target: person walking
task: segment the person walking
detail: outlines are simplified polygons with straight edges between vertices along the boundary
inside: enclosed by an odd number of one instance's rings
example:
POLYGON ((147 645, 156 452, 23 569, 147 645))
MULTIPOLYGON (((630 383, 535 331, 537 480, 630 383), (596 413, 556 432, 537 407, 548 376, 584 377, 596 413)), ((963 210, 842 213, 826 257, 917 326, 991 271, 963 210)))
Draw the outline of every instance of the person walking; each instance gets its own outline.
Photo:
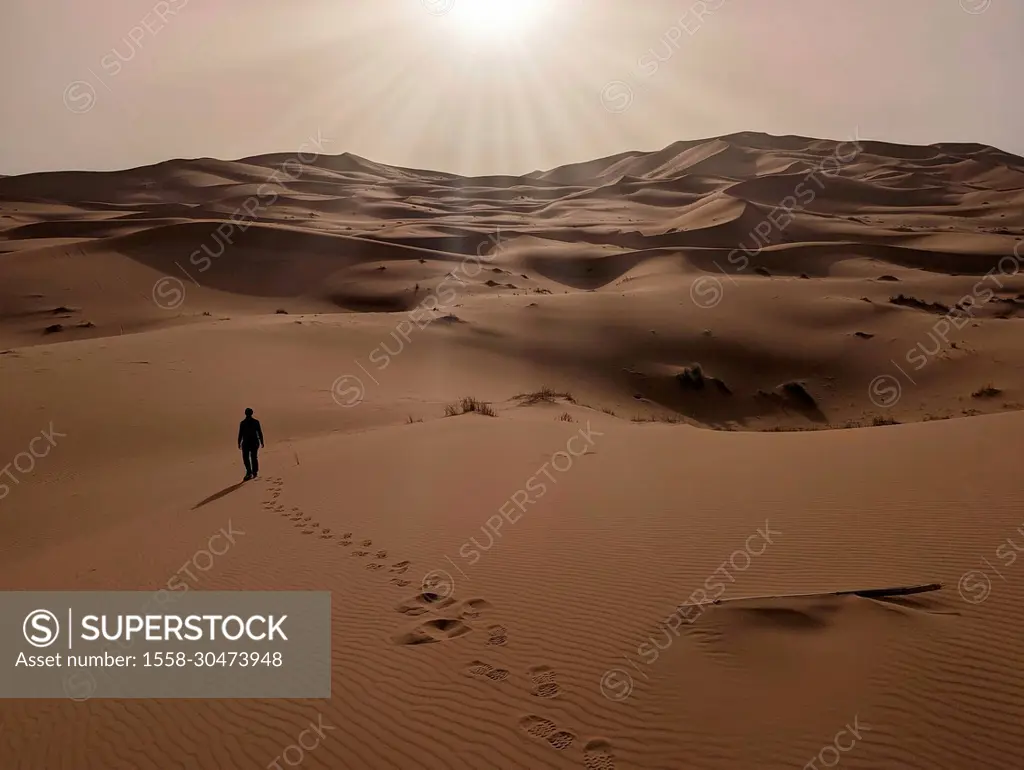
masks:
POLYGON ((240 424, 238 434, 238 446, 242 453, 243 461, 246 473, 243 481, 248 481, 258 476, 258 450, 264 447, 264 439, 260 422, 253 417, 253 409, 245 408, 245 417, 240 424))

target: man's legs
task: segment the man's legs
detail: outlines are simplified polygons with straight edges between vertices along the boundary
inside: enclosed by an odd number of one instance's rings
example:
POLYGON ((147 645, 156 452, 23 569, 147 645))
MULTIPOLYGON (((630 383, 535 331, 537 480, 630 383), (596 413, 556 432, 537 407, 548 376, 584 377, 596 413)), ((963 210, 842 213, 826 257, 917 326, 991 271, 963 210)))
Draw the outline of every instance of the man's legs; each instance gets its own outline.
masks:
POLYGON ((242 457, 247 479, 252 477, 253 473, 250 456, 250 449, 243 445, 242 450, 242 457))
POLYGON ((258 457, 259 446, 254 446, 251 450, 251 464, 252 474, 254 477, 258 475, 259 468, 258 457))

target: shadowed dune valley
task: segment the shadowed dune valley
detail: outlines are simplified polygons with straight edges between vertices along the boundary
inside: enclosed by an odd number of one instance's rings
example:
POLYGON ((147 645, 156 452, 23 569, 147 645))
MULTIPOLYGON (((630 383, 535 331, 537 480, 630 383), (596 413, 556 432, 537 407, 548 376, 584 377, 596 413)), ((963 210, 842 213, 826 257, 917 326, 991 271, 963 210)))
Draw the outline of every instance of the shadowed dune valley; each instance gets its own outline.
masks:
MULTIPOLYGON (((527 173, 499 157, 458 168, 424 139, 393 163, 363 157, 366 134, 339 126, 330 145, 314 138, 283 152, 263 120, 244 121, 248 140, 276 151, 119 165, 88 154, 69 171, 43 165, 0 177, 0 592, 1 633, 0 768, 7 770, 233 770, 245 768, 372 770, 819 770, 991 770, 1021 767, 1024 750, 1024 343, 1024 157, 979 141, 897 142, 898 131, 858 131, 833 139, 752 130, 665 141, 650 126, 641 152, 625 129, 665 96, 651 84, 684 66, 664 58, 660 73, 583 92, 602 113, 591 133, 617 137, 527 173), (608 96, 629 87, 629 110, 608 96)), ((521 21, 497 1, 471 17, 472 0, 410 3, 425 32, 464 13, 479 83, 514 67, 501 39, 521 21)), ((79 125, 127 105, 135 76, 157 79, 182 39, 172 17, 137 53, 79 125)), ((673 55, 693 57, 759 12, 713 2, 673 55)), ((467 124, 446 141, 495 148, 481 137, 470 109, 445 119, 467 124)), ((141 135, 165 118, 139 116, 139 141, 165 158, 179 145, 141 135)), ((989 23, 998 10, 962 0, 957 23, 989 23)), ((407 120, 385 100, 367 126, 407 120)), ((549 52, 528 55, 561 84, 549 52)), ((524 129, 522 158, 551 157, 531 148, 524 129)), ((210 62, 180 80, 198 83, 210 62)), ((260 69, 268 92, 282 82, 260 69)))

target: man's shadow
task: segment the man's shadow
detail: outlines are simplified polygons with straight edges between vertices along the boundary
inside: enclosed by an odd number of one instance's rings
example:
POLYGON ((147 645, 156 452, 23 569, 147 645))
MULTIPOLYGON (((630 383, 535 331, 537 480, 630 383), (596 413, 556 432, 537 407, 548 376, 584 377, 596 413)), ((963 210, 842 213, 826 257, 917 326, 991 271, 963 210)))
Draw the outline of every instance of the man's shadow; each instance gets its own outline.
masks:
POLYGON ((228 487, 214 494, 195 505, 191 510, 196 510, 206 505, 222 498, 244 485, 244 480, 228 487))

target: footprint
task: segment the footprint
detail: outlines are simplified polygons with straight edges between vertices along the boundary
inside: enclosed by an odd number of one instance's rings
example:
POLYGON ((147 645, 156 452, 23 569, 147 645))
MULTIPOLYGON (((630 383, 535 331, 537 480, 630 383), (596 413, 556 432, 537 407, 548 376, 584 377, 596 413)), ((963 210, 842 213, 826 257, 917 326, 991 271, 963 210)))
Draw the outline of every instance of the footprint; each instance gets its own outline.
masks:
POLYGON ((375 563, 371 563, 366 565, 365 564, 367 570, 378 570, 383 568, 383 565, 375 563))
POLYGON ((411 581, 402 579, 392 578, 390 582, 400 587, 405 587, 411 584, 411 581))
POLYGON ((469 675, 476 677, 485 677, 493 681, 503 681, 508 678, 510 671, 500 668, 495 668, 484 662, 478 660, 472 662, 465 672, 469 675))
POLYGON ((321 539, 333 539, 333 535, 326 531, 323 531, 320 536, 321 539))
POLYGON ((426 613, 433 609, 444 609, 454 603, 454 599, 442 597, 438 594, 431 592, 422 592, 413 597, 403 602, 396 606, 396 611, 411 616, 418 616, 426 613))
POLYGON ((339 545, 347 547, 351 545, 351 540, 344 539, 339 542, 339 545))
POLYGON ((324 534, 329 534, 331 533, 331 529, 326 527, 322 530, 324 534))
POLYGON ((383 550, 380 550, 375 553, 375 558, 379 559, 383 559, 387 558, 387 552, 383 550))
POLYGON ((520 719, 519 726, 532 737, 544 740, 557 750, 567 749, 575 740, 576 736, 569 731, 560 729, 556 724, 549 720, 535 715, 530 715, 520 719))
POLYGON ((595 739, 588 742, 584 748, 584 764, 587 770, 615 770, 614 756, 612 752, 610 743, 602 739, 595 739))
POLYGON ((359 557, 363 556, 368 555, 369 552, 361 550, 357 550, 352 552, 351 551, 351 556, 355 557, 359 557))
POLYGON ((481 661, 474 661, 466 670, 466 674, 473 676, 484 676, 494 668, 488 664, 481 661))
POLYGON ((550 667, 541 665, 533 667, 527 671, 533 684, 532 694, 537 697, 550 698, 556 697, 560 692, 560 688, 557 682, 556 673, 550 667))
POLYGON ((370 547, 372 544, 372 540, 367 539, 367 540, 362 541, 361 545, 364 547, 370 547))
POLYGON ((469 599, 462 602, 459 609, 460 618, 469 619, 474 619, 479 617, 483 611, 491 606, 485 599, 469 599))
POLYGON ((410 631, 395 636, 394 640, 397 644, 408 645, 416 645, 446 641, 460 637, 471 632, 471 628, 459 620, 451 618, 440 618, 423 622, 410 631))
POLYGON ((489 635, 488 644, 502 646, 507 643, 507 630, 502 626, 494 626, 489 629, 489 635))
POLYGON ((313 534, 314 534, 314 530, 309 528, 307 529, 302 530, 302 534, 306 535, 313 534))
POLYGON ((563 750, 571 746, 574 741, 576 736, 572 733, 564 730, 560 730, 549 736, 547 738, 548 743, 558 750, 563 750))
POLYGON ((408 569, 412 562, 406 561, 402 561, 395 564, 391 565, 389 571, 396 574, 404 574, 408 569))
POLYGON ((531 736, 536 738, 545 739, 557 732, 558 728, 554 722, 535 715, 530 715, 521 719, 519 723, 520 728, 526 732, 531 736))
POLYGON ((341 536, 345 539, 351 540, 353 537, 353 533, 349 532, 344 534, 341 536))

